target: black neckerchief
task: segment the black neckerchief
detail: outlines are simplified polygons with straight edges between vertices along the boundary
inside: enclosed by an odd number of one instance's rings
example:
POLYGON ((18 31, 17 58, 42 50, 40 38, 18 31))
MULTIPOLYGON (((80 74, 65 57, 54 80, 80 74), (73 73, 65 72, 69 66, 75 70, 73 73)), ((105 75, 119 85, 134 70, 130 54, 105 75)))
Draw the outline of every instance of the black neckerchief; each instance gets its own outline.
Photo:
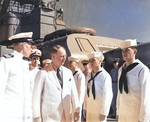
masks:
MULTIPOLYGON (((96 95, 95 94, 95 86, 94 79, 100 72, 101 72, 103 71, 99 71, 95 74, 94 78, 93 76, 91 71, 91 79, 88 80, 88 85, 92 79, 93 81, 92 88, 92 92, 94 100, 95 100, 96 95)), ((87 86, 87 94, 89 98, 89 90, 90 90, 87 86)))
POLYGON ((126 75, 127 72, 131 70, 137 65, 140 63, 134 63, 130 64, 125 70, 122 66, 122 71, 119 81, 119 89, 121 94, 122 92, 123 84, 124 86, 124 90, 128 95, 128 85, 126 75))
POLYGON ((77 72, 79 71, 76 71, 73 73, 73 77, 77 72))

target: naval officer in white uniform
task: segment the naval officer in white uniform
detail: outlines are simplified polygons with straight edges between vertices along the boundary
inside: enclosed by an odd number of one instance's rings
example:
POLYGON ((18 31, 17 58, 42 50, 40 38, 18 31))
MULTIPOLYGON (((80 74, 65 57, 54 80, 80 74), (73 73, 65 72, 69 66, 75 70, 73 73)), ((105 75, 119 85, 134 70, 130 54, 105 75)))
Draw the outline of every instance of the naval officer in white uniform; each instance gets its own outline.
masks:
POLYGON ((137 46, 136 40, 127 39, 129 40, 127 40, 126 40, 120 44, 120 48, 122 49, 122 55, 123 59, 125 62, 119 70, 118 78, 119 84, 119 89, 117 99, 117 114, 119 117, 119 122, 150 122, 150 97, 149 93, 150 89, 150 74, 149 69, 139 60, 134 58, 137 52, 136 46, 137 46))
POLYGON ((80 60, 79 58, 75 56, 70 56, 72 57, 68 57, 69 65, 69 69, 72 71, 76 86, 76 87, 78 94, 79 105, 81 109, 80 110, 79 122, 81 122, 81 118, 82 106, 84 101, 85 91, 85 77, 83 73, 79 67, 79 64, 78 64, 80 60))
POLYGON ((87 106, 86 111, 87 109, 86 120, 88 122, 106 122, 106 121, 109 111, 112 99, 112 83, 111 78, 108 72, 102 67, 101 68, 101 64, 104 58, 102 53, 100 52, 90 52, 92 53, 88 54, 89 62, 90 66, 92 70, 92 71, 87 77, 87 106))
POLYGON ((24 56, 29 57, 29 56, 31 53, 31 43, 33 43, 32 36, 32 32, 26 33, 21 33, 10 37, 9 40, 13 45, 14 51, 12 54, 4 55, 7 57, 2 59, 0 62, 0 71, 1 77, 0 75, 1 80, 0 85, 0 122, 32 122, 31 100, 30 89, 29 69, 29 62, 24 60, 23 58, 24 56))

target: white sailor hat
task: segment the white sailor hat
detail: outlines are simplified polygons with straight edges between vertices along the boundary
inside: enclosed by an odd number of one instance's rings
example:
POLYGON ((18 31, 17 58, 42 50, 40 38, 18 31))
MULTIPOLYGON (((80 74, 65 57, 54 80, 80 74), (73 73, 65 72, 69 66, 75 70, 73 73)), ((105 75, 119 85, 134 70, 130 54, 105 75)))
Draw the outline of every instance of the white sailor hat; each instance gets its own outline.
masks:
POLYGON ((128 39, 120 43, 120 48, 122 49, 132 47, 136 47, 137 45, 136 39, 128 39))
POLYGON ((8 40, 3 40, 5 41, 0 42, 0 45, 7 46, 14 44, 12 43, 25 42, 31 42, 29 43, 34 44, 34 42, 32 38, 33 32, 26 32, 22 33, 16 34, 8 38, 8 40))
POLYGON ((92 52, 87 55, 88 59, 94 58, 97 57, 101 57, 102 55, 102 53, 100 52, 92 52))
POLYGON ((30 57, 31 59, 33 56, 37 56, 41 57, 42 53, 41 51, 37 49, 33 49, 31 54, 30 57))
POLYGON ((104 56, 103 56, 102 52, 92 52, 87 55, 88 59, 94 58, 97 57, 101 57, 102 62, 104 60, 104 56))
POLYGON ((53 61, 49 59, 46 59, 41 62, 44 64, 51 63, 53 61))
POLYGON ((79 62, 81 60, 76 56, 70 56, 69 58, 68 56, 68 61, 74 61, 79 62))

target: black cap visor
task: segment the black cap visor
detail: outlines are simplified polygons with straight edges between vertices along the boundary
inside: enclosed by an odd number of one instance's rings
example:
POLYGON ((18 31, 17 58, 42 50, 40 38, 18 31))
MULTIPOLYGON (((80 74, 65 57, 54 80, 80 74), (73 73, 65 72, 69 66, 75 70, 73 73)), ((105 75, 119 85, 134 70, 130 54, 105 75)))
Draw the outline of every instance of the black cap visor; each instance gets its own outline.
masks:
POLYGON ((1 42, 0 41, 0 45, 5 46, 9 46, 13 44, 13 43, 24 42, 28 42, 32 44, 33 46, 35 44, 32 38, 17 38, 19 39, 6 40, 5 40, 1 42))

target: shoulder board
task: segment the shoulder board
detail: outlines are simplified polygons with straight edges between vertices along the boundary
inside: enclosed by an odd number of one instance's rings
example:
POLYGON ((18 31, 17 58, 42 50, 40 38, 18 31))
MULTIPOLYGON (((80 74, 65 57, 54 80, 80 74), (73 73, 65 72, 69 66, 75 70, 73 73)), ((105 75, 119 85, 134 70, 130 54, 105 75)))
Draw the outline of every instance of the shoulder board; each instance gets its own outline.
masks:
POLYGON ((3 57, 8 58, 13 58, 15 56, 11 53, 9 54, 3 54, 3 57))
POLYGON ((24 56, 23 55, 23 60, 28 61, 30 61, 30 59, 24 56))

